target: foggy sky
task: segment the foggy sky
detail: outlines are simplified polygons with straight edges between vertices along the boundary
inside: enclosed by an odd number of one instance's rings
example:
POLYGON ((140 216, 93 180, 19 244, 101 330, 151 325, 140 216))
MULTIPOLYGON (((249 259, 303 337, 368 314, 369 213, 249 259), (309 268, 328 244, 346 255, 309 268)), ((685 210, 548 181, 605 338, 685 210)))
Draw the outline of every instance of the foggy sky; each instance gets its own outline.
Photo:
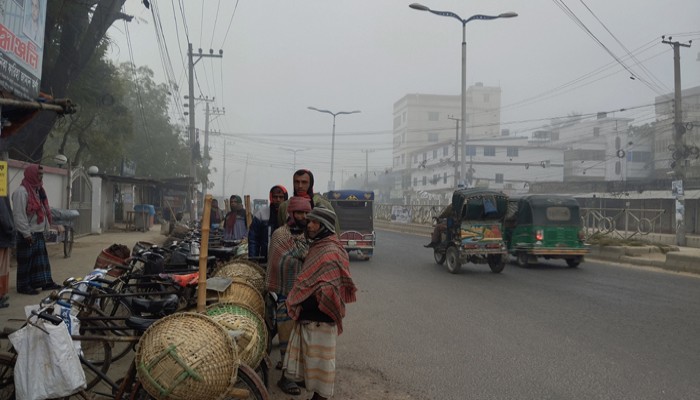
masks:
MULTIPOLYGON (((179 4, 159 0, 157 6, 179 93, 172 94, 181 98, 187 94, 186 54, 188 41, 205 52, 223 50, 223 58, 204 58, 196 64, 195 96, 216 97, 212 107, 226 108, 226 114, 215 119, 210 126, 224 135, 210 138, 214 169, 212 194, 221 196, 223 144, 226 140, 226 196, 235 193, 265 199, 270 186, 281 183, 291 190, 294 153, 281 148, 296 150, 296 168, 309 168, 316 176, 316 191, 325 191, 330 169, 332 116, 308 110, 308 106, 337 111, 361 110, 361 114, 341 115, 336 119, 335 180, 338 189, 343 176, 365 172, 365 153, 368 149, 370 174, 391 168, 392 104, 408 93, 460 94, 462 26, 457 20, 409 9, 410 1, 366 0, 240 1, 233 17, 234 0, 184 0, 187 30, 183 25, 179 4)), ((692 46, 681 50, 683 89, 700 85, 700 0, 585 0, 565 0, 565 4, 588 29, 640 79, 630 79, 630 74, 559 7, 562 2, 540 0, 444 1, 420 1, 431 9, 452 11, 465 18, 475 14, 496 15, 510 10, 519 13, 517 18, 469 22, 466 26, 468 86, 480 81, 487 86, 500 86, 502 93, 501 127, 521 135, 547 123, 547 118, 562 117, 574 112, 585 114, 653 104, 655 96, 673 91, 673 53, 670 45, 660 43, 663 34, 685 43, 694 39, 692 46), (636 57, 631 60, 617 39, 636 57)), ((125 12, 136 17, 128 26, 134 63, 151 67, 160 83, 167 80, 160 57, 151 13, 138 0, 127 0, 125 12)), ((109 56, 119 62, 131 60, 124 24, 118 22, 108 33, 114 42, 109 56)), ((635 125, 653 121, 653 107, 643 107, 614 115, 635 118, 635 125)), ((187 124, 183 108, 171 107, 172 122, 187 124)), ((204 131, 204 104, 197 104, 196 126, 204 131)), ((445 120, 445 127, 454 127, 453 121, 445 120)))

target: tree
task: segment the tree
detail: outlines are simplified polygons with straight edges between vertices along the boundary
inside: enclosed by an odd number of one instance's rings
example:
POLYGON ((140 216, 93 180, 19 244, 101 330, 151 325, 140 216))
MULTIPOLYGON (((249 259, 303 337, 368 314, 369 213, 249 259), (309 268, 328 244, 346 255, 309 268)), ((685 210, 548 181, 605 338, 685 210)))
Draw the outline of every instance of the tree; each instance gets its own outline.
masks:
MULTIPOLYGON (((115 21, 122 19, 130 21, 131 17, 120 12, 125 0, 47 0, 47 11, 44 44, 42 75, 40 90, 56 98, 63 98, 67 96, 71 84, 79 78, 94 55, 106 39, 106 32, 115 21)), ((57 114, 49 111, 41 111, 22 129, 1 143, 9 153, 10 157, 26 161, 37 162, 42 159, 44 144, 57 120, 57 114)))

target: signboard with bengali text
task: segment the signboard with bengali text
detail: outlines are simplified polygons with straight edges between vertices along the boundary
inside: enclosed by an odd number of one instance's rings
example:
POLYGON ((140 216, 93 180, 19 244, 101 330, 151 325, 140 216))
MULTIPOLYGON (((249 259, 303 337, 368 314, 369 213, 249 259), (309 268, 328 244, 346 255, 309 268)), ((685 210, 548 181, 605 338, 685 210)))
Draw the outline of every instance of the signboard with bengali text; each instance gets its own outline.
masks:
POLYGON ((0 88, 22 99, 33 100, 37 98, 39 94, 43 57, 45 21, 47 0, 1 0, 0 5, 0 88))

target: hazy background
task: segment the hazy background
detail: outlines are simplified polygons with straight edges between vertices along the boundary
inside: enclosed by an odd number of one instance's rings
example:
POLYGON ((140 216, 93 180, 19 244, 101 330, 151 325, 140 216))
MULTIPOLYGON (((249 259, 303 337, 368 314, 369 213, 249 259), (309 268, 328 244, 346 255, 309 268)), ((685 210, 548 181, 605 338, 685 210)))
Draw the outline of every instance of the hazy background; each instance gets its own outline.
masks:
MULTIPOLYGON (((378 0, 305 0, 301 1, 227 0, 151 0, 151 9, 146 9, 140 0, 127 0, 124 12, 135 17, 131 24, 116 23, 108 33, 114 43, 110 52, 116 62, 128 61, 153 68, 158 82, 171 82, 171 115, 173 122, 186 127, 187 43, 206 52, 223 50, 223 58, 203 58, 195 65, 195 96, 215 97, 211 107, 225 108, 225 115, 214 118, 209 128, 222 133, 211 137, 214 195, 249 194, 254 198, 266 198, 270 186, 281 183, 291 190, 296 149, 296 168, 310 168, 316 177, 315 191, 326 191, 330 172, 332 116, 307 109, 308 105, 333 111, 361 110, 361 114, 343 115, 337 117, 334 178, 339 189, 345 177, 365 172, 365 152, 370 149, 368 167, 371 176, 391 168, 392 120, 393 104, 407 93, 460 94, 462 27, 457 20, 409 9, 410 1, 378 0)), ((700 1, 694 0, 458 1, 434 0, 420 2, 433 9, 453 11, 465 19, 474 14, 496 15, 510 10, 519 13, 517 18, 484 21, 474 20, 467 24, 467 82, 502 88, 501 127, 521 135, 546 124, 550 118, 631 108, 614 115, 635 118, 634 125, 653 121, 655 96, 673 91, 673 55, 671 46, 660 42, 662 34, 684 43, 695 40, 690 48, 681 48, 682 88, 700 86, 700 1), (619 58, 638 79, 613 58, 596 40, 619 58)), ((196 125, 204 132, 204 103, 197 102, 196 125)), ((445 120, 445 127, 454 127, 454 121, 445 120)))

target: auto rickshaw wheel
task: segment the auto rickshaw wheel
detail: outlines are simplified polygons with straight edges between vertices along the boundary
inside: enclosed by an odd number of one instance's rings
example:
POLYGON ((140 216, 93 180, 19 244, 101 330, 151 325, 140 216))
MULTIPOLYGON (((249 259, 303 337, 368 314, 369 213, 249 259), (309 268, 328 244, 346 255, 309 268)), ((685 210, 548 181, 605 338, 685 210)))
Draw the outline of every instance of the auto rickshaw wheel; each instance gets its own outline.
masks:
POLYGON ((449 246, 446 251, 446 258, 448 271, 453 274, 459 273, 461 268, 461 261, 459 251, 455 246, 449 246))
POLYGON ((496 254, 492 254, 487 256, 488 265, 493 273, 498 273, 502 272, 505 266, 506 259, 505 255, 496 254))
POLYGON ((446 254, 445 250, 437 249, 438 248, 434 249, 434 256, 435 262, 439 265, 443 265, 446 259, 446 254))
POLYGON ((529 258, 528 254, 524 252, 520 252, 516 253, 516 262, 518 266, 524 268, 528 268, 529 266, 529 261, 528 263, 529 258))
POLYGON ((570 268, 575 268, 579 266, 582 260, 582 257, 578 256, 578 257, 571 258, 567 258, 566 260, 567 264, 570 268))

